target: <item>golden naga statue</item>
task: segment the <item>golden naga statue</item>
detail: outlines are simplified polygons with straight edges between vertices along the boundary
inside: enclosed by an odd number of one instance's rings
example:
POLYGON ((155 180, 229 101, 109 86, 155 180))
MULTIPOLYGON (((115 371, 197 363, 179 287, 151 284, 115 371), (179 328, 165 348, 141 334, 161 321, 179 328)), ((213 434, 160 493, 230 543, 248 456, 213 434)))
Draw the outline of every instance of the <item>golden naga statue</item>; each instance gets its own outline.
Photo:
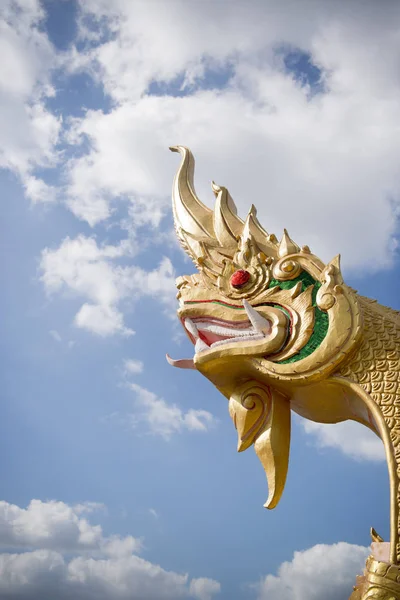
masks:
POLYGON ((198 199, 193 186, 194 158, 186 147, 178 146, 170 149, 181 154, 182 160, 173 185, 173 210, 176 232, 182 246, 195 263, 199 273, 177 278, 179 306, 178 315, 187 334, 194 345, 194 359, 174 360, 167 356, 171 365, 197 369, 211 381, 229 401, 229 412, 238 433, 238 452, 253 446, 266 472, 269 490, 266 508, 275 508, 282 494, 287 474, 290 440, 291 410, 308 419, 322 423, 335 423, 351 419, 368 427, 382 439, 385 448, 390 480, 390 543, 385 541, 372 529, 372 550, 363 576, 359 576, 350 600, 400 600, 400 313, 359 295, 343 282, 338 256, 326 265, 305 246, 300 248, 285 231, 281 241, 260 226, 253 205, 244 222, 237 216, 235 206, 226 188, 211 184, 216 200, 213 212, 198 199))

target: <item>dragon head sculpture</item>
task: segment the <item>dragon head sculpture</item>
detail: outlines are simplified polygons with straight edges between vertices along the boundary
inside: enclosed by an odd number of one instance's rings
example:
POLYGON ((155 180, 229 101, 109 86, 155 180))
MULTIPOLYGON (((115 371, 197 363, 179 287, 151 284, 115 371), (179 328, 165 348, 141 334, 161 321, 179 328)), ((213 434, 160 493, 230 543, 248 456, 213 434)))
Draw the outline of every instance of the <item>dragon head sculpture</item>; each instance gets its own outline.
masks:
POLYGON ((339 255, 326 265, 305 246, 300 248, 285 231, 280 241, 261 227, 253 205, 244 221, 238 217, 234 203, 227 189, 211 183, 216 198, 214 210, 210 210, 197 197, 193 186, 194 160, 190 151, 181 145, 170 149, 181 154, 182 160, 173 185, 173 210, 176 233, 183 247, 198 268, 198 273, 177 278, 179 307, 178 315, 187 334, 195 347, 192 359, 174 360, 167 356, 171 365, 197 369, 211 381, 229 401, 229 412, 238 433, 238 451, 253 445, 267 475, 269 494, 265 507, 276 507, 284 489, 289 459, 291 410, 308 419, 322 423, 335 423, 349 419, 357 421, 371 429, 381 438, 385 447, 391 484, 391 543, 385 546, 387 561, 395 564, 400 560, 399 523, 400 357, 400 314, 360 296, 344 283, 340 269, 339 255))

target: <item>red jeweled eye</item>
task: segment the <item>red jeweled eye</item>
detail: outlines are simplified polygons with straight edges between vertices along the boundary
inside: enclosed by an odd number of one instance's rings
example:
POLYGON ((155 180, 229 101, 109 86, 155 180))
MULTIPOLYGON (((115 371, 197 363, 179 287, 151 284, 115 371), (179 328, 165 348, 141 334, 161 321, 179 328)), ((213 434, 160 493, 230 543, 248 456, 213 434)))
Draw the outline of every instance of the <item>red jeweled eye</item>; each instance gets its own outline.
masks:
POLYGON ((244 286, 249 280, 250 278, 250 274, 248 271, 244 270, 241 269, 233 273, 230 279, 230 284, 235 288, 240 288, 244 286))

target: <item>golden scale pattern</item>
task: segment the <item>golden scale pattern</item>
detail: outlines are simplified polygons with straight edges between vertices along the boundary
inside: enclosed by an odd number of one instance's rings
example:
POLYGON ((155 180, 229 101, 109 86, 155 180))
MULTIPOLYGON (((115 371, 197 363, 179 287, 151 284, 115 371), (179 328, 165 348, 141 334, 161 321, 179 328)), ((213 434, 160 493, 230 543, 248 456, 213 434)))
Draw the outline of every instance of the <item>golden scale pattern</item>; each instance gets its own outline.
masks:
MULTIPOLYGON (((394 452, 397 468, 397 501, 400 506, 400 313, 377 303, 365 297, 359 296, 359 300, 364 314, 364 339, 358 350, 340 370, 338 374, 358 383, 372 398, 379 406, 389 430, 394 452)), ((397 543, 396 550, 397 558, 400 562, 400 543, 397 543)), ((400 540, 400 516, 397 524, 400 540)))

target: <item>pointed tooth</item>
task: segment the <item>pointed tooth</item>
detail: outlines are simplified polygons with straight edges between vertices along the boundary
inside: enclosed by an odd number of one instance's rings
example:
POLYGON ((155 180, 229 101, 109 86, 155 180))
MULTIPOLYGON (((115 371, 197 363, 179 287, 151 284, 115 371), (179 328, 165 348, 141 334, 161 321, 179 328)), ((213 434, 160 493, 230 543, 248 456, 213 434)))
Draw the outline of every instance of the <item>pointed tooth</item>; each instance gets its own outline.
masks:
POLYGON ((221 190, 221 187, 218 185, 213 181, 211 183, 211 187, 213 192, 216 197, 221 190))
POLYGON ((199 337, 198 330, 195 324, 190 318, 186 318, 185 321, 185 326, 186 328, 192 336, 196 339, 199 337))
POLYGON ((198 338, 195 345, 195 353, 198 353, 209 349, 209 346, 200 338, 198 338))
POLYGON ((270 322, 257 312, 249 303, 246 299, 243 299, 243 305, 247 315, 254 328, 258 332, 265 334, 263 335, 270 333, 271 327, 270 322))

